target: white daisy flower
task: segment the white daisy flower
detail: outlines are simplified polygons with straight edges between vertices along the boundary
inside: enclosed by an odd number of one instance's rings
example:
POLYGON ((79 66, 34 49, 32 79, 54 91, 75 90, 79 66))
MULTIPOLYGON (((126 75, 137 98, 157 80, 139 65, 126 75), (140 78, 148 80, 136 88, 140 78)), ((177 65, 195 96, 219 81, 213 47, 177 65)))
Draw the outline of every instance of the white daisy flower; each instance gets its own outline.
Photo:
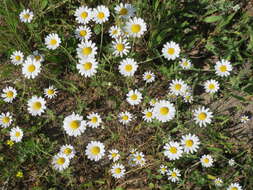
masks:
POLYGON ((175 168, 173 168, 173 169, 168 171, 167 176, 168 174, 168 180, 173 181, 171 182, 175 182, 179 181, 179 177, 181 176, 180 172, 181 171, 175 168))
POLYGON ((28 111, 32 116, 36 116, 39 115, 39 116, 43 113, 45 112, 46 108, 46 102, 44 98, 35 96, 32 96, 32 98, 28 100, 28 111))
POLYGON ((55 87, 51 85, 52 86, 47 87, 49 88, 44 89, 44 93, 46 97, 50 99, 54 98, 57 94, 59 92, 55 89, 57 88, 53 88, 55 87))
POLYGON ((7 87, 3 89, 3 94, 2 92, 1 96, 5 102, 12 103, 12 102, 15 98, 17 96, 17 92, 14 88, 9 86, 10 87, 7 87))
POLYGON ((92 13, 92 9, 87 7, 88 6, 82 6, 80 7, 75 10, 75 14, 74 14, 76 18, 75 18, 78 23, 81 24, 87 24, 93 17, 92 13))
POLYGON ((113 48, 114 50, 113 55, 123 57, 123 56, 128 54, 129 52, 130 46, 126 39, 120 38, 116 39, 114 39, 116 40, 112 42, 113 48))
POLYGON ((149 109, 145 109, 142 113, 143 113, 143 117, 144 121, 149 122, 151 122, 153 120, 154 116, 153 112, 153 108, 147 108, 149 109))
POLYGON ((123 60, 120 63, 119 67, 119 71, 122 75, 127 77, 128 76, 133 76, 136 71, 138 67, 138 65, 136 61, 134 59, 130 58, 127 58, 123 60))
POLYGON ((200 160, 201 163, 203 167, 211 167, 212 166, 214 161, 212 157, 210 156, 212 155, 203 155, 200 160))
POLYGON ((95 75, 97 73, 98 63, 95 58, 89 57, 91 58, 86 58, 79 60, 79 64, 76 65, 77 68, 80 74, 85 77, 91 77, 95 75))
POLYGON ((15 142, 21 142, 21 141, 23 137, 23 131, 18 127, 14 127, 16 128, 12 128, 10 132, 10 139, 15 142))
POLYGON ((197 149, 199 149, 200 142, 198 137, 196 135, 188 134, 189 135, 182 136, 182 138, 181 143, 184 148, 184 152, 188 153, 192 153, 197 152, 197 149))
POLYGON ((89 127, 96 128, 97 128, 101 125, 102 121, 102 120, 99 114, 95 113, 91 113, 87 116, 88 120, 87 124, 89 127))
POLYGON ((179 65, 184 69, 190 69, 191 67, 191 61, 184 58, 180 61, 180 64, 179 65))
POLYGON ((216 178, 214 181, 215 186, 220 187, 223 185, 223 180, 219 178, 216 178))
POLYGON ((63 127, 66 132, 69 136, 73 136, 76 137, 81 135, 86 129, 86 123, 83 119, 83 117, 78 114, 72 113, 72 114, 64 118, 63 125, 63 127))
POLYGON ((120 37, 122 32, 120 28, 117 26, 111 26, 109 30, 109 34, 112 38, 116 38, 120 37))
POLYGON ((126 111, 125 112, 121 112, 119 115, 119 122, 125 125, 126 125, 132 120, 133 116, 132 114, 126 111))
POLYGON ((142 98, 142 94, 137 90, 130 90, 127 95, 127 99, 126 99, 129 104, 132 105, 137 105, 141 102, 142 98))
POLYGON ((115 162, 119 160, 120 156, 119 151, 115 149, 113 149, 109 151, 109 155, 108 156, 111 161, 112 159, 114 163, 115 162))
POLYGON ((187 92, 186 91, 183 95, 184 102, 187 103, 192 103, 193 101, 193 97, 191 93, 187 92))
POLYGON ((160 167, 159 172, 163 175, 167 173, 168 172, 167 168, 168 167, 164 165, 160 165, 160 167))
POLYGON ((104 144, 98 141, 91 141, 87 146, 85 152, 85 153, 88 158, 88 159, 96 161, 100 160, 104 155, 105 153, 105 148, 104 144))
POLYGON ((244 115, 242 117, 241 115, 240 122, 242 123, 246 123, 250 120, 249 117, 250 116, 244 115))
POLYGON ((206 93, 214 93, 218 91, 219 89, 219 82, 215 80, 211 80, 213 79, 206 81, 204 84, 204 86, 206 93))
POLYGON ((223 77, 226 77, 230 75, 230 73, 232 70, 233 69, 231 63, 229 61, 222 59, 222 60, 217 62, 215 66, 215 71, 216 75, 223 77))
POLYGON ((50 33, 52 34, 48 34, 45 39, 45 44, 48 49, 54 50, 59 47, 61 43, 61 39, 59 38, 58 34, 54 33, 50 33))
POLYGON ((121 3, 115 7, 115 11, 117 15, 118 13, 119 17, 126 19, 134 16, 135 14, 135 8, 130 4, 125 4, 121 3))
POLYGON ((37 50, 35 51, 34 51, 32 56, 34 60, 35 59, 36 61, 43 62, 44 60, 45 59, 43 54, 40 54, 38 50, 37 50))
POLYGON ((228 186, 227 190, 243 190, 241 186, 240 187, 239 183, 231 183, 229 187, 228 186))
POLYGON ((37 62, 36 60, 29 57, 28 57, 22 67, 22 72, 25 77, 29 79, 33 79, 40 73, 41 69, 41 64, 38 60, 37 62))
POLYGON ((97 53, 97 49, 96 44, 91 41, 82 41, 82 42, 78 44, 77 53, 78 58, 81 59, 94 58, 97 53))
POLYGON ((98 6, 96 7, 98 8, 93 9, 93 17, 94 21, 98 24, 101 24, 109 20, 110 13, 108 8, 106 6, 102 5, 98 6))
POLYGON ((153 111, 154 117, 158 120, 162 122, 166 122, 171 120, 175 117, 175 113, 176 111, 174 105, 168 101, 162 100, 158 102, 154 105, 154 109, 153 111))
POLYGON ((110 172, 111 172, 113 177, 118 179, 121 178, 125 175, 125 170, 126 172, 124 165, 120 164, 116 163, 118 164, 114 164, 111 169, 110 172))
POLYGON ((151 106, 155 106, 155 105, 158 101, 158 99, 154 98, 150 100, 149 105, 151 106))
POLYGON ((8 112, 4 113, 1 113, 0 116, 0 126, 3 126, 1 127, 6 128, 10 126, 13 120, 12 119, 12 115, 8 112))
POLYGON ((64 155, 70 159, 72 159, 75 155, 76 152, 73 146, 68 144, 64 145, 60 148, 60 153, 64 155))
POLYGON ((22 22, 26 23, 30 23, 32 20, 34 15, 33 12, 28 9, 26 9, 22 11, 19 16, 21 21, 22 22))
POLYGON ((154 81, 155 80, 155 76, 153 72, 149 71, 145 72, 143 75, 143 79, 146 83, 150 83, 154 81))
POLYGON ((166 143, 164 147, 164 154, 168 159, 172 160, 176 160, 180 158, 182 156, 183 152, 183 147, 177 142, 171 141, 167 143, 166 143))
POLYGON ((162 51, 163 56, 168 60, 174 60, 179 57, 180 53, 180 49, 179 45, 172 41, 170 42, 166 42, 168 43, 164 44, 162 51))
POLYGON ((228 162, 229 166, 234 166, 236 162, 235 161, 234 159, 230 159, 228 162))
POLYGON ((170 92, 175 95, 178 96, 178 95, 182 95, 186 92, 187 88, 188 88, 186 83, 183 80, 179 79, 174 79, 176 80, 172 80, 171 84, 169 86, 170 92))
POLYGON ((86 41, 90 39, 91 35, 91 29, 87 26, 79 26, 75 31, 75 35, 77 39, 82 40, 86 40, 86 41))
POLYGON ((125 28, 124 28, 128 35, 135 38, 135 37, 140 38, 147 30, 147 26, 143 19, 141 18, 133 17, 135 18, 130 18, 126 23, 125 28))
POLYGON ((20 51, 14 51, 11 56, 10 58, 12 63, 15 65, 19 65, 23 63, 24 59, 24 54, 20 51))
POLYGON ((144 154, 141 152, 135 152, 133 155, 133 160, 135 163, 136 164, 142 166, 144 166, 146 162, 145 157, 144 159, 144 154))
POLYGON ((61 171, 69 167, 70 161, 68 157, 64 154, 62 153, 58 153, 58 154, 54 156, 52 162, 53 168, 59 171, 61 171))
POLYGON ((209 111, 209 108, 201 107, 195 110, 194 111, 194 119, 196 123, 197 124, 201 127, 203 126, 205 127, 206 125, 211 123, 211 120, 213 116, 213 113, 209 111))

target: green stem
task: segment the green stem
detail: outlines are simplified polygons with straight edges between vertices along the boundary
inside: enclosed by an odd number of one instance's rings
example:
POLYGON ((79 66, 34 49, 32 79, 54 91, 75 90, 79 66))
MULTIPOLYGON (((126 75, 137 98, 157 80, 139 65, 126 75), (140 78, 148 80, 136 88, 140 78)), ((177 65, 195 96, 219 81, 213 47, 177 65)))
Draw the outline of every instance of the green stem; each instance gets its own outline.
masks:
POLYGON ((101 54, 102 50, 103 38, 103 25, 102 23, 101 30, 101 39, 100 44, 99 57, 99 61, 100 59, 101 54))

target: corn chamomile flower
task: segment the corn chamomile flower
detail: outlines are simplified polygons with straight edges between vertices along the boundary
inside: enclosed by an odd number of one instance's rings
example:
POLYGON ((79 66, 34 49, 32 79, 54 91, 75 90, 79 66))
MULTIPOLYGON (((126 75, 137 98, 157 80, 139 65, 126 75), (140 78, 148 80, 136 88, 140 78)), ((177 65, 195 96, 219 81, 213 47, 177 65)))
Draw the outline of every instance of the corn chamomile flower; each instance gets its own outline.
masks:
POLYGON ((79 26, 75 31, 75 35, 77 39, 82 40, 89 40, 91 36, 91 29, 87 26, 79 26))
POLYGON ((138 65, 136 61, 134 59, 130 58, 127 58, 123 60, 120 63, 119 67, 119 71, 122 75, 127 77, 129 76, 133 76, 136 71, 138 67, 138 65))
POLYGON ((22 72, 25 77, 29 79, 34 79, 41 71, 41 64, 40 62, 35 60, 30 57, 28 57, 25 62, 22 66, 22 72))
POLYGON ((179 181, 179 177, 181 176, 180 172, 181 171, 175 168, 173 168, 173 169, 168 171, 167 176, 168 174, 168 180, 173 181, 171 182, 175 182, 179 181))
POLYGON ((184 58, 180 61, 179 65, 184 69, 190 69, 191 67, 191 61, 184 58))
POLYGON ((158 99, 154 98, 152 98, 149 103, 150 106, 155 106, 155 105, 158 101, 158 99))
POLYGON ((120 156, 119 151, 115 149, 113 149, 109 151, 109 155, 108 156, 110 160, 113 160, 113 162, 117 162, 115 161, 119 160, 120 156))
POLYGON ((123 56, 128 54, 129 52, 130 46, 126 39, 120 38, 116 39, 114 39, 116 40, 112 42, 113 47, 114 51, 113 50, 113 55, 123 57, 123 56))
POLYGON ((212 157, 210 156, 212 155, 203 155, 200 160, 201 163, 203 167, 211 167, 212 166, 214 161, 212 157))
POLYGON ((83 117, 78 114, 72 113, 72 114, 64 118, 63 125, 63 127, 66 132, 69 136, 73 136, 76 137, 81 135, 86 129, 86 121, 83 120, 83 117))
POLYGON ((69 159, 66 155, 62 153, 58 153, 58 154, 54 156, 52 162, 53 168, 59 171, 61 171, 67 168, 68 168, 69 164, 70 164, 70 160, 69 159))
POLYGON ((28 111, 31 115, 35 116, 39 115, 39 116, 43 113, 45 112, 46 108, 46 102, 44 98, 35 96, 32 96, 32 98, 28 100, 28 111))
POLYGON ((22 22, 26 23, 30 23, 32 20, 34 15, 33 12, 28 9, 23 10, 20 14, 19 17, 21 21, 22 22))
POLYGON ((144 166, 146 162, 145 157, 144 159, 144 154, 141 152, 135 152, 133 155, 133 160, 135 163, 136 164, 142 166, 144 166))
POLYGON ((0 126, 3 126, 1 127, 6 128, 10 126, 13 120, 12 119, 12 115, 8 112, 4 113, 1 113, 0 116, 0 126))
POLYGON ((239 183, 231 183, 229 187, 228 186, 227 190, 243 190, 239 183))
POLYGON ((229 166, 234 166, 236 162, 235 161, 234 159, 230 159, 228 162, 229 166))
POLYGON ((135 37, 139 38, 146 32, 147 28, 147 26, 143 19, 141 18, 133 17, 135 18, 130 18, 126 23, 124 30, 126 31, 128 35, 135 38, 135 37))
POLYGON ((158 102, 157 102, 154 107, 153 113, 155 118, 160 121, 162 122, 166 122, 171 120, 175 117, 175 113, 176 111, 174 105, 168 101, 162 100, 158 102))
POLYGON ((147 108, 149 109, 145 109, 142 113, 143 113, 143 117, 144 121, 149 122, 151 122, 153 120, 154 116, 153 112, 153 108, 147 108))
POLYGON ((53 33, 49 34, 48 34, 45 39, 45 44, 48 49, 54 50, 60 46, 61 42, 61 40, 59 36, 57 35, 59 34, 53 33))
POLYGON ((175 95, 178 96, 178 95, 182 95, 186 92, 187 86, 187 85, 183 80, 179 79, 180 80, 176 79, 174 80, 172 80, 171 84, 169 86, 170 92, 175 95))
POLYGON ((77 53, 78 58, 81 59, 94 58, 97 53, 97 49, 96 44, 91 41, 87 40, 89 41, 82 41, 82 42, 78 44, 77 53))
POLYGON ((229 61, 222 59, 222 60, 217 62, 215 66, 215 71, 216 75, 223 77, 226 77, 230 75, 230 73, 232 70, 233 69, 231 63, 229 61))
POLYGON ((185 92, 183 95, 184 102, 187 103, 192 103, 193 101, 193 97, 191 93, 189 92, 185 92))
POLYGON ((72 159, 75 155, 76 152, 73 146, 68 144, 64 145, 60 148, 60 153, 64 155, 70 159, 72 159))
POLYGON ((10 87, 7 87, 3 89, 3 94, 2 92, 1 96, 5 102, 12 103, 12 102, 15 98, 17 96, 17 92, 14 88, 9 86, 10 87))
POLYGON ((189 135, 182 136, 182 138, 181 143, 184 149, 184 152, 188 153, 192 153, 197 152, 197 150, 199 147, 200 143, 199 139, 196 135, 188 134, 189 135))
POLYGON ((215 80, 211 80, 213 79, 206 81, 204 84, 204 86, 206 93, 214 93, 218 91, 219 89, 219 82, 215 80))
POLYGON ((170 160, 176 160, 180 158, 182 156, 183 152, 183 147, 177 142, 171 141, 167 143, 166 143, 164 147, 164 155, 170 160))
POLYGON ((180 52, 180 48, 179 45, 172 41, 170 42, 166 42, 168 43, 164 44, 162 51, 163 56, 168 60, 174 60, 179 57, 180 52))
POLYGON ((163 175, 167 173, 168 171, 167 166, 164 165, 160 165, 160 167, 159 172, 163 175))
POLYGON ((14 51, 11 56, 10 58, 12 63, 15 65, 19 65, 23 63, 24 59, 24 54, 20 51, 14 51))
POLYGON ((55 97, 57 95, 58 91, 57 92, 56 88, 53 87, 55 86, 49 86, 48 88, 44 89, 44 93, 47 98, 51 99, 55 97))
POLYGON ((17 179, 18 178, 22 178, 23 176, 23 172, 22 171, 18 171, 16 174, 17 179))
POLYGON ((123 177, 125 174, 125 170, 126 172, 124 165, 117 163, 118 164, 114 164, 110 170, 110 173, 111 171, 113 177, 118 179, 123 177))
POLYGON ((91 141, 87 146, 85 152, 85 153, 88 158, 88 159, 96 161, 100 160, 104 155, 105 153, 105 148, 104 144, 98 141, 91 141))
POLYGON ((121 3, 115 7, 115 11, 117 15, 118 13, 119 17, 126 19, 134 16, 135 12, 135 8, 130 4, 125 4, 121 3))
POLYGON ((150 83, 154 81, 155 80, 155 76, 153 72, 149 71, 146 71, 143 75, 143 79, 146 83, 150 83))
POLYGON ((94 21, 98 24, 101 24, 109 20, 110 13, 108 8, 106 6, 102 5, 98 6, 96 7, 98 8, 93 9, 93 17, 94 21))
POLYGON ((126 111, 125 112, 121 112, 118 117, 119 117, 119 122, 125 125, 126 125, 132 120, 133 116, 132 114, 126 111))
POLYGON ((85 77, 91 77, 95 75, 97 73, 98 63, 95 58, 89 57, 90 58, 86 58, 79 60, 79 64, 76 65, 76 67, 81 75, 85 77))
POLYGON ((14 127, 16 128, 12 128, 10 132, 10 137, 11 141, 17 142, 21 142, 21 141, 23 137, 23 131, 18 127, 14 127))
POLYGON ((194 110, 194 119, 196 123, 197 124, 201 127, 203 126, 205 127, 206 125, 211 123, 211 120, 213 116, 213 113, 209 111, 209 108, 201 107, 197 108, 199 109, 194 110))
POLYGON ((40 51, 37 50, 35 51, 33 51, 33 56, 32 54, 33 59, 37 60, 35 61, 43 62, 44 60, 44 55, 38 52, 40 51))
POLYGON ((223 180, 219 178, 216 178, 214 181, 215 186, 220 187, 223 185, 223 180))
POLYGON ((130 90, 127 95, 127 99, 126 99, 129 104, 132 105, 137 105, 141 102, 142 98, 142 94, 137 90, 130 90))
POLYGON ((100 126, 102 122, 102 120, 99 114, 97 113, 90 113, 87 117, 88 121, 87 124, 89 127, 96 128, 100 126))
POLYGON ((93 17, 92 13, 92 9, 87 7, 88 6, 82 6, 80 7, 75 10, 75 15, 74 13, 76 21, 80 24, 87 24, 93 17))
POLYGON ((120 28, 117 26, 111 26, 109 30, 109 34, 112 38, 116 38, 120 37, 122 32, 120 28))
POLYGON ((244 115, 242 117, 241 115, 240 122, 242 123, 246 123, 250 120, 249 117, 250 116, 244 115))

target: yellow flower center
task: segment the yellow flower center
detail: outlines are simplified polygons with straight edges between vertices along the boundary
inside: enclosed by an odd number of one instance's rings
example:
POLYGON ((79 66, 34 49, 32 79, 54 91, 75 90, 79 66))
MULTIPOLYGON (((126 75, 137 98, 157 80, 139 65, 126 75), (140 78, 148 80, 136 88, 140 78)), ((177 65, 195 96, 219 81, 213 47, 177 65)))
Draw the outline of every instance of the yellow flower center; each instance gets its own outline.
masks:
POLYGON ((15 58, 18 62, 19 61, 21 60, 21 56, 15 56, 15 58))
POLYGON ((83 30, 82 30, 79 32, 80 36, 85 37, 87 35, 87 31, 83 30))
POLYGON ((31 14, 26 13, 28 14, 24 14, 23 17, 23 18, 28 19, 29 19, 30 15, 31 14))
POLYGON ((82 49, 83 56, 84 55, 86 56, 92 53, 92 48, 90 47, 86 47, 82 49))
POLYGON ((188 66, 188 62, 186 61, 182 63, 184 67, 185 66, 188 66))
POLYGON ((121 52, 124 50, 124 44, 119 43, 119 44, 116 45, 116 49, 121 52))
POLYGON ((169 55, 173 55, 175 53, 175 49, 173 48, 168 48, 167 52, 169 55))
POLYGON ((57 159, 57 164, 59 165, 63 165, 65 162, 65 158, 61 157, 57 159))
POLYGON ((20 132, 16 132, 15 135, 16 137, 20 137, 21 133, 20 132))
POLYGON ((66 148, 65 150, 64 148, 64 154, 68 155, 72 153, 72 150, 70 148, 66 148))
POLYGON ((124 115, 123 117, 122 115, 122 120, 126 120, 125 121, 129 119, 130 118, 126 115, 124 115))
POLYGON ((137 156, 136 157, 137 160, 141 160, 143 158, 139 155, 137 156))
POLYGON ((55 39, 51 39, 50 41, 50 45, 56 45, 57 44, 57 40, 55 39))
POLYGON ((98 121, 97 117, 92 117, 90 121, 93 123, 96 123, 98 121))
POLYGON ((173 178, 177 177, 177 176, 176 172, 172 172, 171 175, 171 177, 175 177, 173 178))
POLYGON ((152 112, 147 112, 146 115, 147 118, 151 118, 152 116, 152 112))
POLYGON ((203 161, 205 163, 209 163, 209 159, 208 158, 204 158, 203 161))
POLYGON ((176 154, 178 150, 177 149, 176 147, 170 147, 170 150, 169 150, 172 154, 176 154))
POLYGON ((198 117, 199 120, 205 120, 207 118, 207 114, 203 112, 199 114, 198 117))
POLYGON ((52 89, 48 89, 47 92, 48 95, 53 95, 54 94, 54 90, 52 89))
POLYGON ((114 35, 118 34, 118 30, 113 30, 112 33, 114 35))
POLYGON ((74 130, 78 129, 80 126, 80 121, 78 120, 74 120, 70 122, 70 128, 74 130))
POLYGON ((128 14, 128 10, 125 8, 121 8, 121 10, 119 12, 120 15, 124 15, 123 16, 128 14))
POLYGON ((140 32, 141 28, 142 27, 138 24, 134 24, 131 26, 131 30, 133 33, 137 33, 140 32))
POLYGON ((103 12, 99 12, 97 16, 98 19, 104 19, 105 15, 103 12))
POLYGON ((2 118, 2 122, 6 124, 10 122, 10 118, 6 116, 2 118))
POLYGON ((88 13, 86 12, 82 12, 80 16, 81 16, 82 19, 84 19, 88 17, 88 13))
POLYGON ((166 168, 161 168, 161 171, 165 172, 166 170, 166 168))
POLYGON ((148 80, 152 78, 153 77, 149 74, 147 75, 146 76, 147 81, 148 80))
POLYGON ((153 105, 156 104, 157 101, 154 99, 152 99, 151 101, 151 105, 152 103, 153 105))
POLYGON ((174 89, 175 87, 175 90, 179 91, 181 89, 182 85, 180 84, 175 84, 174 89))
POLYGON ((98 155, 100 152, 100 147, 96 146, 95 146, 91 148, 91 153, 94 155, 98 155))
POLYGON ((238 188, 236 187, 232 187, 231 190, 238 190, 238 188))
POLYGON ((209 84, 209 89, 213 90, 214 88, 215 90, 215 85, 213 84, 209 84))
POLYGON ((220 65, 220 71, 222 72, 226 72, 227 70, 227 69, 226 65, 222 65, 221 67, 220 65))
POLYGON ((121 173, 121 169, 120 168, 116 168, 114 171, 115 171, 115 174, 120 174, 121 173))
POLYGON ((111 154, 112 158, 114 158, 119 154, 115 153, 113 153, 111 154))
POLYGON ((83 64, 83 67, 86 71, 91 69, 92 67, 92 63, 91 62, 87 62, 83 64))
POLYGON ((12 98, 14 94, 12 91, 8 91, 6 94, 7 98, 12 98))
POLYGON ((34 102, 33 104, 33 108, 34 110, 38 110, 41 109, 42 105, 40 102, 34 102))
POLYGON ((186 140, 185 142, 185 146, 188 147, 192 147, 194 143, 193 140, 186 140))
POLYGON ((132 71, 132 67, 133 69, 132 65, 129 64, 125 66, 125 70, 128 72, 132 71))
POLYGON ((34 72, 36 68, 35 65, 32 64, 28 66, 28 71, 30 72, 34 72))
POLYGON ((35 57, 36 61, 38 61, 42 58, 41 57, 40 55, 36 55, 35 57))
POLYGON ((136 94, 132 94, 134 95, 131 95, 130 99, 131 97, 131 100, 137 100, 138 96, 136 94))
POLYGON ((169 108, 167 107, 164 107, 160 108, 160 114, 163 115, 167 115, 169 112, 169 108))

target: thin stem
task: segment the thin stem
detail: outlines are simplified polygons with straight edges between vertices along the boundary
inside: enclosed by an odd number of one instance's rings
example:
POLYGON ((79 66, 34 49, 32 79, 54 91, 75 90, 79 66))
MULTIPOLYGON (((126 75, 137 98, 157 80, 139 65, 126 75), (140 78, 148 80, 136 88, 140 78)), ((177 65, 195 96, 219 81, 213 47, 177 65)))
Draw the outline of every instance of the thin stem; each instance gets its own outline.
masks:
POLYGON ((101 37, 100 46, 99 55, 99 59, 100 61, 100 56, 102 51, 103 37, 103 25, 102 23, 101 30, 101 37))

